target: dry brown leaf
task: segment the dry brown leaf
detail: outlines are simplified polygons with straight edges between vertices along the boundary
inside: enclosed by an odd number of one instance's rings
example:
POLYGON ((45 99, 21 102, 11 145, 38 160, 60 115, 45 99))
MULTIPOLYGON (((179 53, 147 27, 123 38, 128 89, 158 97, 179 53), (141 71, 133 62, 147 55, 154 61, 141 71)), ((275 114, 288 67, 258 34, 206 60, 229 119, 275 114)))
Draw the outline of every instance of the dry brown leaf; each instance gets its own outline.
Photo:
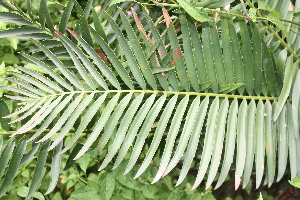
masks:
POLYGON ((136 13, 134 9, 132 7, 131 9, 133 16, 134 19, 136 23, 137 27, 144 37, 151 45, 151 46, 155 44, 151 41, 151 40, 149 36, 147 34, 143 27, 143 26, 136 13))
POLYGON ((163 14, 166 24, 167 28, 169 28, 169 27, 172 22, 172 21, 165 7, 163 6, 161 6, 163 14))
POLYGON ((106 55, 103 51, 102 49, 95 49, 96 52, 101 58, 105 63, 106 65, 110 65, 110 62, 106 55))

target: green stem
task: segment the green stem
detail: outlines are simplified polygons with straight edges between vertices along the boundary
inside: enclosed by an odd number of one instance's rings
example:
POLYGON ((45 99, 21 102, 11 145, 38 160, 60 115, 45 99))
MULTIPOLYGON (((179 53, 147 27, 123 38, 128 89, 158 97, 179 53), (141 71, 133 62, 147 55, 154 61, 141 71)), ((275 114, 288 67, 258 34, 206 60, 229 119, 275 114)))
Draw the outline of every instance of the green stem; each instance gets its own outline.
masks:
MULTIPOLYGON (((212 9, 205 8, 203 9, 209 12, 213 12, 217 13, 231 16, 245 19, 250 19, 247 16, 243 15, 242 15, 231 13, 224 11, 223 11, 212 9)), ((299 23, 292 21, 280 18, 279 20, 282 21, 293 24, 300 26, 300 23, 299 23)), ((256 17, 256 20, 266 21, 270 21, 265 17, 259 16, 261 17, 256 17)))
MULTIPOLYGON (((7 136, 11 135, 17 131, 8 131, 6 132, 0 132, 0 135, 9 135, 7 136)), ((29 131, 28 131, 25 133, 23 134, 32 134, 36 133, 36 130, 31 130, 29 131)), ((76 130, 72 128, 73 129, 70 129, 68 133, 75 133, 76 131, 76 130)), ((49 133, 50 131, 50 129, 46 129, 42 132, 45 133, 49 133)), ((84 133, 89 133, 93 131, 90 130, 85 130, 84 133)))
POLYGON ((278 100, 278 97, 258 96, 246 96, 242 95, 224 94, 209 93, 189 92, 167 91, 147 90, 104 90, 102 91, 97 90, 93 91, 76 91, 59 93, 41 97, 41 98, 34 99, 34 101, 37 101, 42 99, 51 97, 56 96, 72 94, 92 93, 136 93, 155 94, 174 95, 185 95, 196 96, 200 96, 207 97, 205 96, 211 97, 230 98, 256 100, 278 100))
MULTIPOLYGON (((196 7, 194 8, 201 9, 202 9, 208 12, 212 12, 216 13, 223 14, 240 18, 247 19, 248 19, 248 17, 244 15, 242 15, 231 13, 225 11, 221 11, 219 10, 206 8, 200 7, 196 7)), ((143 5, 156 6, 154 5, 161 6, 165 6, 177 8, 180 8, 181 6, 177 4, 159 3, 139 3, 143 5)), ((293 24, 300 26, 300 23, 299 23, 285 19, 280 18, 279 20, 282 21, 293 24)), ((256 20, 269 21, 267 18, 260 16, 261 17, 257 17, 256 20)))

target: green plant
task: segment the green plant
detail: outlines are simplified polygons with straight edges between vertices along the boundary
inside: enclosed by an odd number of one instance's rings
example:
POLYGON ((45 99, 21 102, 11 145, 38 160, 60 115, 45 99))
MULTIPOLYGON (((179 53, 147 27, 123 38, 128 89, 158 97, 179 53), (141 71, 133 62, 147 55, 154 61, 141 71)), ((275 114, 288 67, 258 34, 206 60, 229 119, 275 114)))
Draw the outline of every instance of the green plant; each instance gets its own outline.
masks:
POLYGON ((300 188, 300 175, 297 176, 291 181, 288 182, 295 187, 300 188))
MULTIPOLYGON (((0 160, 0 173, 6 171, 0 191, 2 197, 8 190, 19 168, 37 156, 36 165, 26 198, 31 197, 38 188, 45 172, 44 168, 50 151, 52 156, 51 173, 51 184, 46 193, 53 191, 59 178, 61 155, 67 155, 71 164, 89 152, 100 153, 99 172, 114 160, 113 169, 125 163, 124 174, 128 173, 134 168, 136 179, 150 166, 159 165, 153 184, 182 163, 177 185, 183 182, 191 168, 196 171, 196 180, 191 189, 195 189, 206 178, 206 190, 216 178, 216 189, 224 182, 234 160, 236 190, 241 182, 245 188, 252 174, 255 161, 256 187, 260 186, 263 181, 271 187, 277 170, 277 181, 283 177, 288 160, 292 179, 300 173, 299 103, 299 88, 300 74, 298 70, 300 39, 298 35, 298 4, 293 5, 293 10, 288 10, 289 1, 280 1, 268 4, 263 1, 247 1, 243 3, 231 1, 204 1, 191 4, 182 0, 172 4, 140 2, 135 9, 127 9, 130 19, 124 11, 115 5, 121 1, 108 1, 98 13, 92 9, 93 0, 89 0, 84 10, 76 0, 68 1, 59 24, 52 23, 46 0, 41 0, 37 13, 32 8, 32 2, 28 0, 26 13, 14 2, 0 1, 0 5, 12 11, 0 13, 1 20, 26 25, 1 31, 0 38, 11 36, 22 39, 30 39, 35 46, 32 55, 20 53, 43 73, 17 66, 18 72, 8 71, 5 78, 18 87, 2 86, 8 91, 6 98, 22 101, 22 107, 7 116, 17 124, 12 128, 4 128, 8 121, 1 119, 1 126, 12 139, 2 138, 4 146, 0 160), (155 10, 158 16, 150 16, 144 4, 155 10), (215 9, 229 4, 236 5, 228 11, 215 9), (77 16, 68 23, 74 6, 77 16), (164 6, 168 7, 173 14, 171 18, 164 6), (66 26, 72 27, 67 29, 71 36, 67 37, 66 26), (104 12, 109 4, 108 14, 104 12), (166 24, 159 24, 163 18, 166 24)), ((7 109, 1 109, 1 116, 7 113, 7 109)), ((120 5, 126 7, 127 2, 120 5)))

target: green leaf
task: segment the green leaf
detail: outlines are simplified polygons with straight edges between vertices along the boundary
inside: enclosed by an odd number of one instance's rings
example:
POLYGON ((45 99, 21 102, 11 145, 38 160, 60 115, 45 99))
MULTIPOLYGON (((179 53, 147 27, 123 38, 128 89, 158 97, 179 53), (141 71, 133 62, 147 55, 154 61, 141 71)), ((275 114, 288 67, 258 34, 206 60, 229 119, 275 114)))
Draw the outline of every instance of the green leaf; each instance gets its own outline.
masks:
POLYGON ((89 164, 90 160, 90 154, 85 154, 85 155, 81 157, 81 158, 77 160, 77 162, 82 170, 86 173, 86 170, 89 164))
POLYGON ((84 154, 97 138, 101 132, 111 113, 116 105, 118 100, 120 96, 120 93, 117 93, 109 102, 105 108, 93 131, 89 136, 86 142, 76 157, 74 158, 75 160, 79 158, 84 154))
POLYGON ((248 28, 246 23, 244 20, 240 20, 239 22, 240 28, 240 32, 242 43, 242 48, 241 50, 243 61, 244 72, 245 86, 247 93, 251 96, 253 92, 254 84, 254 78, 253 59, 253 55, 252 51, 251 40, 248 28))
POLYGON ((68 158, 66 162, 66 164, 63 170, 65 171, 70 169, 75 162, 74 157, 75 159, 75 157, 81 149, 83 145, 79 143, 77 143, 70 153, 68 158))
POLYGON ((34 193, 37 190, 40 183, 43 177, 42 175, 48 154, 48 149, 50 145, 50 139, 44 142, 43 143, 39 152, 39 155, 37 159, 37 163, 34 172, 29 189, 28 195, 27 195, 26 199, 29 199, 34 193))
POLYGON ((56 33, 63 42, 63 44, 68 51, 69 53, 71 48, 78 56, 76 59, 75 55, 71 54, 70 55, 78 70, 82 72, 83 79, 84 78, 89 84, 93 88, 95 87, 91 81, 89 76, 90 76, 96 80, 100 85, 102 87, 105 89, 107 89, 107 85, 102 76, 96 69, 94 66, 83 52, 79 49, 75 43, 74 43, 69 39, 60 33, 58 32, 56 32, 56 33), (81 65, 78 59, 79 58, 82 61, 83 65, 81 65), (89 75, 87 74, 88 71, 91 74, 89 75), (85 68, 83 67, 84 64, 85 68), (87 71, 85 69, 86 67, 87 71))
POLYGON ((106 174, 101 174, 99 178, 100 192, 100 194, 104 194, 105 200, 107 200, 111 199, 112 196, 115 188, 116 183, 115 182, 115 178, 112 173, 104 173, 106 174))
POLYGON ((93 41, 91 37, 88 21, 87 20, 84 16, 80 15, 79 16, 80 19, 79 24, 80 28, 80 32, 82 35, 82 37, 85 41, 87 43, 91 46, 93 47, 93 41))
POLYGON ((253 8, 250 8, 249 11, 249 15, 254 23, 255 21, 256 23, 256 15, 257 9, 253 8))
POLYGON ((65 33, 66 27, 69 19, 71 15, 71 11, 72 11, 74 5, 74 1, 73 0, 69 0, 69 1, 66 8, 65 9, 61 17, 61 20, 59 24, 59 31, 63 33, 65 33))
POLYGON ((170 71, 174 69, 176 67, 154 67, 150 70, 152 70, 152 74, 157 74, 158 73, 170 71))
POLYGON ((23 137, 20 141, 18 145, 16 147, 11 159, 11 161, 8 166, 7 171, 4 178, 3 182, 0 189, 0 197, 1 197, 6 193, 10 186, 13 181, 14 178, 17 171, 25 149, 27 142, 26 143, 27 138, 25 137, 23 137))
POLYGON ((135 116, 133 120, 127 133, 121 148, 119 152, 118 156, 114 164, 113 169, 114 169, 119 166, 121 162, 124 158, 129 148, 132 144, 138 130, 148 113, 155 99, 156 94, 152 94, 145 102, 138 112, 135 116))
MULTIPOLYGON (((120 89, 120 86, 118 81, 111 71, 101 58, 91 46, 82 38, 78 35, 73 35, 75 38, 82 46, 89 55, 90 55, 97 66, 103 74, 109 81, 112 85, 118 89, 120 89)), ((67 30, 72 33, 70 30, 70 29, 67 30)))
POLYGON ((273 23, 283 32, 286 37, 290 36, 289 35, 287 31, 285 26, 282 23, 279 17, 280 16, 278 16, 273 13, 269 13, 267 17, 267 19, 273 23))
POLYGON ((73 85, 82 90, 83 90, 83 88, 81 84, 79 83, 78 78, 74 76, 56 56, 47 48, 39 42, 35 40, 32 40, 32 42, 42 50, 43 50, 45 54, 49 57, 56 66, 64 75, 73 85))
POLYGON ((0 38, 12 37, 21 36, 25 34, 36 33, 38 33, 42 31, 43 30, 35 27, 22 27, 20 28, 14 28, 3 30, 0 31, 0 38))
POLYGON ((225 99, 224 99, 220 107, 220 109, 218 117, 216 133, 217 133, 216 140, 214 146, 213 154, 211 164, 211 168, 210 168, 208 176, 206 185, 206 189, 208 189, 212 183, 216 175, 220 164, 223 147, 224 138, 227 115, 229 104, 229 102, 227 98, 225 99))
MULTIPOLYGON (((75 109, 79 109, 76 107, 81 104, 79 103, 81 102, 83 97, 83 93, 79 95, 68 105, 68 106, 64 111, 57 122, 49 132, 41 139, 37 142, 43 142, 50 138, 51 137, 64 125, 67 120, 73 121, 75 120, 71 118, 74 116, 73 113, 77 114, 79 114, 74 112, 75 109)), ((67 128, 66 129, 70 128, 73 125, 68 124, 67 128)), ((63 134, 64 134, 68 131, 63 130, 62 133, 63 134)), ((51 150, 53 147, 55 146, 51 146, 51 150)), ((54 142, 57 143, 57 141, 54 142)))
POLYGON ((264 2, 259 0, 258 2, 257 0, 258 5, 258 9, 264 10, 268 11, 272 13, 279 19, 280 17, 280 13, 276 11, 277 10, 271 8, 268 4, 264 2))
POLYGON ((26 20, 20 15, 15 13, 7 12, 0 12, 0 20, 6 21, 12 23, 23 25, 30 25, 33 23, 31 22, 26 20))
POLYGON ((22 159, 19 166, 20 167, 27 163, 29 161, 34 157, 36 153, 39 149, 40 143, 36 143, 37 140, 35 140, 34 143, 33 143, 31 148, 30 151, 25 154, 24 155, 22 158, 22 159))
POLYGON ((132 95, 132 93, 129 93, 122 99, 109 119, 105 127, 105 130, 100 139, 97 149, 99 153, 102 153, 102 151, 105 146, 113 133, 114 130, 116 125, 117 125, 125 109, 129 103, 131 99, 132 95))
POLYGON ((160 166, 156 175, 152 183, 152 184, 158 181, 164 173, 165 172, 168 165, 169 161, 171 157, 173 147, 175 142, 176 136, 178 133, 179 128, 188 103, 189 97, 190 96, 185 96, 180 102, 178 105, 172 120, 168 135, 166 140, 166 144, 164 150, 161 160, 160 166))
POLYGON ((122 32, 116 23, 111 17, 112 16, 107 15, 109 23, 112 27, 118 37, 117 38, 121 48, 124 52, 124 54, 127 60, 131 72, 140 86, 141 88, 146 89, 146 84, 144 78, 144 77, 139 66, 138 65, 130 47, 129 46, 127 41, 122 32))
POLYGON ((242 177, 245 165, 246 157, 246 148, 247 150, 246 141, 246 128, 247 114, 247 110, 248 104, 247 106, 247 101, 244 99, 239 108, 238 115, 237 134, 237 156, 236 161, 235 180, 235 190, 237 190, 240 184, 241 178, 242 177))
POLYGON ((72 192, 70 200, 72 198, 76 200, 87 199, 92 199, 99 200, 99 196, 98 198, 96 197, 97 198, 93 197, 97 194, 97 189, 96 189, 92 187, 87 186, 84 186, 80 187, 74 191, 72 192))
POLYGON ((283 86, 281 93, 279 97, 277 106, 276 106, 274 115, 273 116, 273 120, 276 121, 287 99, 290 93, 293 81, 295 76, 297 72, 298 62, 293 63, 293 58, 291 55, 287 60, 286 62, 285 73, 284 79, 283 86))
POLYGON ((237 99, 234 99, 230 106, 228 113, 228 120, 227 124, 230 124, 230 126, 227 126, 226 134, 225 153, 224 155, 222 167, 219 178, 215 187, 215 189, 216 189, 221 186, 221 185, 224 181, 230 169, 230 167, 233 161, 233 157, 235 149, 236 132, 237 124, 238 104, 237 99))
POLYGON ((184 54, 183 54, 187 69, 187 75, 192 87, 193 87, 194 91, 200 91, 200 86, 198 82, 199 78, 198 79, 197 75, 194 58, 193 55, 193 50, 192 48, 190 35, 191 35, 188 25, 188 22, 184 14, 180 14, 180 21, 182 33, 183 45, 184 54))
POLYGON ((0 6, 1 6, 11 11, 15 11, 16 10, 15 6, 14 6, 11 4, 6 0, 0 0, 0 6))
POLYGON ((289 183, 295 187, 300 188, 300 175, 296 176, 293 180, 290 181, 289 179, 289 183))
MULTIPOLYGON (((90 103, 92 100, 94 96, 94 93, 92 93, 89 95, 80 102, 76 108, 68 118, 68 119, 61 130, 60 131, 60 132, 55 139, 49 148, 49 150, 52 150, 57 144, 63 140, 65 136, 70 130, 74 125, 76 120, 79 118, 85 109, 90 103)), ((61 119, 63 116, 62 114, 61 119)), ((59 122, 60 121, 56 122, 59 123, 59 122)))
POLYGON ((278 130, 278 135, 276 136, 280 138, 280 140, 278 142, 278 168, 277 166, 278 171, 277 182, 282 178, 286 169, 288 154, 288 146, 286 145, 288 140, 287 130, 287 126, 286 115, 287 115, 286 111, 286 105, 285 105, 282 110, 276 122, 278 130))
POLYGON ((40 127, 36 132, 29 140, 29 141, 33 140, 41 134, 49 125, 62 109, 65 108, 66 104, 69 103, 73 96, 73 94, 70 94, 72 95, 68 95, 63 101, 61 101, 64 96, 65 95, 62 95, 56 99, 58 101, 56 102, 54 101, 50 106, 45 115, 42 116, 44 117, 39 118, 39 120, 43 120, 44 119, 42 118, 46 118, 42 125, 40 127))
POLYGON ((97 34, 92 28, 91 31, 96 41, 100 46, 105 53, 107 57, 110 61, 115 69, 118 73, 119 75, 128 87, 132 89, 134 88, 132 81, 130 77, 122 65, 121 61, 118 59, 114 52, 104 40, 104 39, 97 34))
MULTIPOLYGON (((19 39, 17 38, 16 38, 11 37, 7 38, 10 42, 11 47, 15 50, 17 50, 17 47, 19 46, 17 46, 19 42, 19 39)), ((17 58, 16 60, 18 60, 17 58)))
POLYGON ((95 29, 99 35, 99 36, 103 38, 103 39, 107 44, 108 39, 107 41, 107 37, 104 31, 104 29, 98 16, 97 15, 96 11, 93 8, 92 12, 93 20, 95 29))
POLYGON ((5 130, 5 131, 9 131, 10 129, 10 119, 8 118, 2 118, 10 114, 10 112, 8 108, 8 107, 4 101, 0 100, 0 124, 1 128, 5 130))
POLYGON ((205 88, 207 87, 203 87, 203 83, 207 82, 208 80, 207 75, 207 71, 206 66, 204 62, 204 60, 202 46, 196 26, 193 23, 189 22, 188 24, 189 26, 191 38, 192 46, 194 48, 193 55, 192 55, 194 60, 198 78, 201 85, 201 90, 207 89, 205 88))
POLYGON ((194 128, 194 123, 199 113, 200 99, 199 95, 198 97, 195 98, 190 106, 189 110, 187 114, 185 123, 184 124, 182 133, 177 147, 175 152, 174 153, 173 157, 169 163, 166 170, 165 171, 163 176, 167 175, 172 169, 176 166, 180 159, 183 155, 186 147, 194 128))
POLYGON ((256 200, 263 200, 262 194, 260 192, 259 198, 256 200))
POLYGON ((174 95, 169 101, 167 105, 166 105, 163 113, 162 114, 155 131, 153 141, 152 139, 151 145, 143 162, 141 166, 135 176, 135 178, 139 177, 146 169, 152 160, 155 153, 160 143, 162 137, 167 125, 167 123, 169 119, 170 118, 177 101, 178 95, 174 95))
POLYGON ((244 169, 243 182, 243 188, 245 188, 249 181, 252 174, 254 157, 255 147, 254 149, 255 139, 255 131, 253 127, 257 126, 256 125, 256 104, 254 100, 252 100, 248 106, 247 115, 248 118, 246 128, 246 142, 247 140, 246 148, 247 148, 245 165, 244 169))
POLYGON ((126 17, 124 12, 123 11, 119 9, 120 15, 128 37, 129 41, 128 43, 130 47, 133 52, 141 70, 146 80, 151 87, 155 90, 157 89, 157 85, 153 75, 152 75, 151 71, 150 66, 143 51, 141 47, 138 39, 135 33, 133 28, 130 24, 127 17, 126 17))
POLYGON ((243 83, 236 83, 236 84, 220 85, 219 88, 219 92, 228 93, 233 91, 239 88, 245 84, 243 83))
MULTIPOLYGON (((60 76, 53 71, 49 66, 37 59, 31 56, 25 54, 21 54, 22 56, 38 65, 43 69, 55 80, 60 84, 67 89, 71 91, 73 90, 71 86, 60 76)), ((60 87, 55 84, 51 84, 53 89, 54 89, 61 92, 63 91, 60 87)), ((50 83, 52 81, 47 81, 47 79, 42 79, 45 83, 47 84, 46 82, 50 83)), ((42 78, 38 78, 40 81, 41 79, 42 78)))
POLYGON ((49 12, 47 2, 49 1, 45 0, 41 0, 40 3, 40 18, 42 15, 42 19, 45 20, 45 21, 48 26, 48 27, 53 34, 54 32, 54 26, 49 12))
POLYGON ((12 138, 7 141, 7 142, 5 147, 1 153, 0 161, 1 165, 0 166, 0 176, 2 176, 7 166, 12 153, 15 146, 15 137, 12 138))
POLYGON ((206 11, 195 8, 196 7, 187 2, 189 1, 181 0, 177 0, 178 4, 191 16, 195 19, 200 22, 212 21, 212 20, 208 15, 206 11))
POLYGON ((166 95, 163 95, 158 99, 152 107, 144 121, 144 122, 140 130, 133 148, 131 156, 124 174, 126 174, 133 168, 137 161, 142 151, 144 144, 149 132, 150 132, 151 128, 163 105, 166 99, 166 95))
POLYGON ((206 193, 203 198, 203 200, 216 200, 216 199, 212 193, 206 193))
POLYGON ((275 173, 276 167, 276 155, 274 143, 274 135, 276 134, 272 134, 275 132, 273 125, 272 114, 272 106, 270 102, 271 101, 266 101, 265 104, 265 109, 264 113, 265 117, 265 142, 267 166, 268 180, 268 187, 270 187, 274 180, 275 173))
POLYGON ((141 191, 142 191, 144 196, 147 198, 155 198, 155 196, 154 196, 158 191, 158 187, 154 185, 144 185, 143 187, 142 185, 141 191))
POLYGON ((3 61, 0 65, 0 75, 4 74, 6 71, 5 66, 5 62, 3 61))
MULTIPOLYGON (((237 38, 237 34, 235 29, 234 24, 232 20, 228 20, 228 24, 230 40, 232 41, 230 47, 231 45, 232 51, 233 72, 234 70, 235 83, 245 83, 244 78, 243 66, 242 68, 241 66, 243 65, 242 60, 242 56, 240 48, 240 44, 237 38)), ((241 87, 237 89, 239 93, 242 94, 244 93, 244 87, 241 87)))
POLYGON ((218 91, 218 79, 216 74, 217 74, 216 70, 214 66, 214 63, 213 50, 211 38, 211 30, 210 32, 211 27, 209 23, 205 22, 204 24, 203 22, 202 35, 203 53, 205 63, 206 67, 207 76, 209 81, 211 81, 211 88, 214 93, 217 93, 218 91))
POLYGON ((184 62, 183 55, 180 46, 175 29, 174 25, 171 23, 168 29, 168 34, 171 46, 173 53, 173 58, 175 61, 175 67, 178 78, 183 88, 187 91, 191 90, 190 89, 190 84, 188 80, 185 63, 184 62))
POLYGON ((59 177, 61 168, 60 163, 61 165, 61 151, 63 144, 63 142, 60 142, 55 148, 53 157, 51 167, 51 182, 48 189, 45 194, 48 194, 54 190, 57 184, 59 177))
POLYGON ((215 98, 210 107, 209 114, 208 112, 207 126, 206 133, 204 141, 203 153, 202 154, 200 163, 197 176, 194 184, 192 188, 192 190, 199 186, 199 185, 202 181, 207 170, 209 163, 211 159, 213 148, 213 139, 215 136, 215 131, 216 121, 219 110, 219 97, 215 98))
MULTIPOLYGON (((295 133, 293 131, 292 123, 293 125, 292 118, 292 107, 289 101, 287 104, 287 126, 289 127, 287 132, 288 136, 288 142, 287 147, 288 145, 289 158, 290 170, 291 178, 292 180, 295 176, 296 178, 298 167, 298 161, 297 142, 299 142, 295 137, 295 133)), ((298 137, 299 139, 299 136, 298 137)))
MULTIPOLYGON (((105 93, 99 97, 87 111, 85 115, 84 114, 83 119, 77 129, 72 138, 65 146, 61 153, 63 153, 70 149, 76 142, 79 138, 82 133, 87 127, 89 123, 90 123, 92 119, 96 114, 102 104, 105 100, 107 96, 107 93, 105 93)), ((77 147, 77 146, 78 145, 74 146, 77 147)))
POLYGON ((256 188, 258 188, 261 183, 264 171, 265 148, 264 129, 264 105, 262 101, 261 100, 258 102, 256 116, 255 137, 255 153, 256 175, 257 173, 256 180, 256 188))
POLYGON ((85 16, 84 14, 85 18, 88 18, 90 14, 91 9, 92 11, 94 0, 88 0, 88 1, 84 10, 85 16))

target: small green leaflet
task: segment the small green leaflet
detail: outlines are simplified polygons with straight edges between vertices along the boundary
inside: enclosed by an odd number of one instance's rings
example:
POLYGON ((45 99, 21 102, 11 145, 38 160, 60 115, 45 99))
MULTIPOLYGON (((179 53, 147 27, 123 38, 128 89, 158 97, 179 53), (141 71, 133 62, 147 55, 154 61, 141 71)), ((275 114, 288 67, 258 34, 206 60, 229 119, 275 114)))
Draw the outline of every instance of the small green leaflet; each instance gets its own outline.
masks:
POLYGON ((300 175, 296 176, 293 180, 290 181, 289 179, 289 183, 295 187, 300 188, 300 175))
POLYGON ((253 8, 250 8, 249 11, 249 15, 254 23, 255 21, 256 23, 256 15, 257 9, 253 8))
POLYGON ((10 37, 14 37, 23 35, 27 35, 33 33, 38 33, 42 31, 43 30, 35 27, 22 27, 20 28, 16 28, 8 29, 0 31, 0 38, 10 37))
POLYGON ((158 74, 156 73, 166 72, 174 69, 176 67, 153 67, 152 70, 152 74, 158 74))
POLYGON ((1 100, 0 101, 0 125, 5 131, 9 131, 10 129, 10 123, 9 125, 10 119, 8 118, 2 118, 10 114, 10 112, 5 102, 1 100))
POLYGON ((225 92, 227 93, 235 90, 245 84, 243 83, 237 83, 235 84, 221 85, 220 84, 219 88, 220 91, 218 92, 225 92))
POLYGON ((260 192, 259 198, 256 200, 263 200, 262 194, 260 192))
POLYGON ((9 12, 0 12, 0 18, 1 22, 2 20, 4 21, 13 23, 23 25, 30 25, 33 23, 31 22, 30 22, 24 19, 21 15, 9 12))
POLYGON ((86 173, 86 170, 90 161, 90 154, 85 154, 84 156, 79 159, 78 159, 77 163, 78 162, 81 169, 86 173))
POLYGON ((178 4, 192 17, 198 21, 201 22, 212 21, 212 20, 208 15, 206 11, 202 10, 196 8, 185 0, 177 0, 178 4))
POLYGON ((286 36, 288 37, 289 35, 285 27, 281 22, 279 16, 278 16, 275 14, 270 12, 267 17, 267 19, 276 25, 285 35, 286 36))

